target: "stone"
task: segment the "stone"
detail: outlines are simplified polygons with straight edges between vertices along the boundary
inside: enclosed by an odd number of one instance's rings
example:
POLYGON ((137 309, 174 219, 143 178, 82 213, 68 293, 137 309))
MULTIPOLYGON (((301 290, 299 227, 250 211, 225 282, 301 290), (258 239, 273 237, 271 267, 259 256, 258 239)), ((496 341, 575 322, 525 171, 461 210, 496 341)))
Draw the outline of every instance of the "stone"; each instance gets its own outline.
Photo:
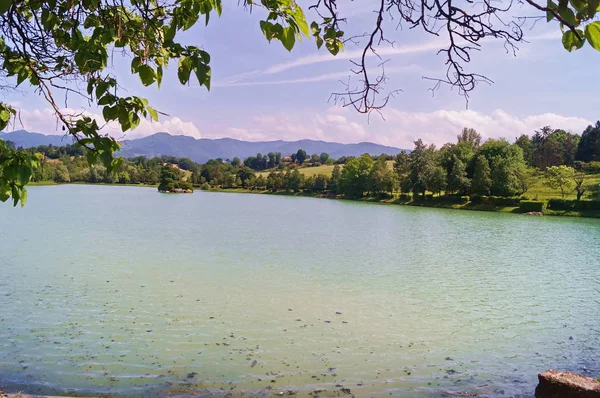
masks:
POLYGON ((600 382, 589 377, 570 372, 561 372, 553 369, 543 372, 538 375, 539 383, 535 390, 535 398, 600 398, 600 382))

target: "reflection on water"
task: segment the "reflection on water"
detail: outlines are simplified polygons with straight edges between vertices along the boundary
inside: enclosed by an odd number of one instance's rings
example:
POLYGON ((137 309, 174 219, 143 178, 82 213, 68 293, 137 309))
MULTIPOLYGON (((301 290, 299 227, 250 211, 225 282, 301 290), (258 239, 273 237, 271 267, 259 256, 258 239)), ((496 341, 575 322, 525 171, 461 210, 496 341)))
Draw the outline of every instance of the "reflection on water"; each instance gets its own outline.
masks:
POLYGON ((287 394, 333 396, 439 396, 447 393, 486 396, 531 396, 538 372, 547 368, 571 370, 591 375, 600 375, 597 359, 600 346, 599 278, 600 225, 598 221, 372 205, 349 202, 259 195, 243 195, 200 192, 190 195, 160 195, 152 189, 121 187, 64 186, 31 188, 29 204, 22 210, 0 205, 0 389, 38 393, 103 394, 112 393, 139 396, 231 394, 235 396, 287 394))

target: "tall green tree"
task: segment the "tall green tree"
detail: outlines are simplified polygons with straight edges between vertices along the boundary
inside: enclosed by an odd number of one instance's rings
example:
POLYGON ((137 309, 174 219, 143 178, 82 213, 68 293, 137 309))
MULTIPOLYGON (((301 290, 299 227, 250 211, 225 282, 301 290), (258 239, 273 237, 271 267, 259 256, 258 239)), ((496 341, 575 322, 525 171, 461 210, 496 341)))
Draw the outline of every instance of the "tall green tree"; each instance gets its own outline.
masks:
POLYGON ((427 188, 427 176, 436 165, 436 153, 435 146, 431 145, 429 147, 425 145, 421 139, 414 142, 415 146, 409 157, 409 171, 404 183, 403 184, 403 190, 409 188, 415 197, 415 198, 421 195, 424 199, 427 188))
POLYGON ((335 194, 341 193, 340 190, 340 180, 341 182, 342 173, 340 165, 336 164, 333 169, 332 172, 330 184, 331 191, 335 194))
POLYGON ((576 159, 585 162, 589 162, 595 160, 600 162, 600 120, 593 126, 588 126, 583 133, 577 149, 576 155, 576 159))
POLYGON ((446 170, 441 166, 435 166, 427 171, 425 178, 426 179, 427 189, 433 193, 440 196, 442 191, 446 189, 447 185, 446 170))
POLYGON ((467 170, 466 166, 459 158, 455 157, 453 163, 452 170, 448 176, 448 180, 447 189, 451 192, 459 194, 467 194, 470 184, 470 180, 467 175, 467 170))
POLYGON ((296 153, 296 161, 301 165, 303 164, 308 157, 308 156, 305 150, 301 149, 299 149, 296 153))
POLYGON ((547 185, 552 188, 560 190, 563 198, 569 193, 573 191, 576 187, 575 174, 575 170, 574 168, 563 165, 559 166, 551 166, 546 169, 546 173, 547 185))
POLYGON ((491 188, 492 184, 491 175, 491 171, 488 160, 484 156, 480 155, 476 159, 474 165, 474 172, 473 177, 471 181, 471 185, 470 192, 477 195, 489 195, 491 188))
POLYGON ((341 177, 339 183, 339 190, 345 197, 352 198, 361 198, 369 189, 369 179, 371 171, 374 165, 374 161, 370 155, 365 154, 358 158, 353 158, 348 161, 341 172, 341 177))
POLYGON ((384 160, 378 160, 372 167, 369 178, 369 186, 368 191, 375 195, 381 196, 389 194, 390 195, 395 191, 398 184, 398 178, 395 172, 387 166, 387 162, 384 160))

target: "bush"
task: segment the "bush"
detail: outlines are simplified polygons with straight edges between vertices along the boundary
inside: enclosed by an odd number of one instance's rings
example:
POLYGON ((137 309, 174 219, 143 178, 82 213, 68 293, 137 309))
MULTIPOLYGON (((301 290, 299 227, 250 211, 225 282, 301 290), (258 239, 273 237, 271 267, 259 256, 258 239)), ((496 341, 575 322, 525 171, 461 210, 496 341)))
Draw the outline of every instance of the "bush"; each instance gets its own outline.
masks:
POLYGON ((519 207, 521 199, 519 198, 508 197, 490 196, 482 196, 474 195, 469 198, 473 204, 483 204, 496 206, 501 207, 519 207))
POLYGON ((556 199, 550 199, 548 202, 548 208, 552 210, 562 210, 566 211, 577 210, 600 210, 600 201, 592 200, 584 200, 576 201, 578 200, 556 199))
POLYGON ((487 196, 473 195, 470 198, 471 202, 474 204, 483 204, 487 200, 487 196))
POLYGON ((519 204, 519 208, 521 212, 543 212, 546 208, 546 202, 544 201, 522 200, 519 204))
POLYGON ((209 183, 205 182, 200 186, 201 191, 202 190, 209 190, 211 187, 209 183))
POLYGON ((516 207, 520 206, 521 199, 517 198, 507 197, 489 196, 488 198, 489 204, 491 204, 497 206, 512 207, 516 207))
POLYGON ((469 202, 470 200, 469 196, 448 195, 445 195, 438 198, 437 199, 438 201, 443 202, 450 203, 463 204, 469 202))
POLYGON ((407 194, 404 193, 399 195, 399 199, 402 201, 409 201, 411 200, 411 196, 408 194, 407 194))

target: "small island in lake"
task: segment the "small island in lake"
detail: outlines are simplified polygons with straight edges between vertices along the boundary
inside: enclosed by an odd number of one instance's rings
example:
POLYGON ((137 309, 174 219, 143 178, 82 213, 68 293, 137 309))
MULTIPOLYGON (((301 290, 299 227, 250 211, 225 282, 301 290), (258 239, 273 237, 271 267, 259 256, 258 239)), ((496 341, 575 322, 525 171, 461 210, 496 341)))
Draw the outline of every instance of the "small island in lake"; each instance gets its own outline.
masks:
POLYGON ((182 171, 174 165, 167 163, 162 166, 160 177, 160 183, 157 190, 161 193, 193 193, 193 187, 191 182, 185 181, 183 180, 184 176, 182 171))

